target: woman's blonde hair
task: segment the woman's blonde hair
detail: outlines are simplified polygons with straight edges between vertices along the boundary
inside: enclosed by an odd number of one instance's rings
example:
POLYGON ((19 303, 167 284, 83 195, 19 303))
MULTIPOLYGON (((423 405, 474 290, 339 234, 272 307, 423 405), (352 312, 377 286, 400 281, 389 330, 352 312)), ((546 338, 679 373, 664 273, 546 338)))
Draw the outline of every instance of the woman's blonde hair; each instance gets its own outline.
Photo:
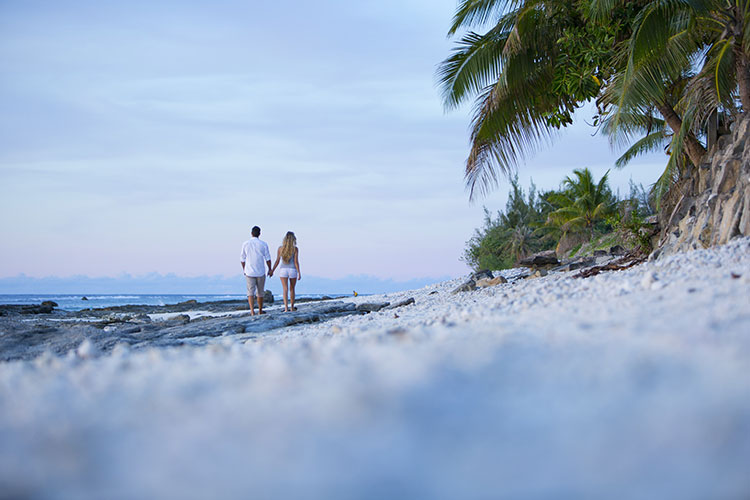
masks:
POLYGON ((284 262, 290 262, 294 255, 296 247, 296 237, 293 232, 288 231, 285 236, 282 243, 281 256, 284 262))

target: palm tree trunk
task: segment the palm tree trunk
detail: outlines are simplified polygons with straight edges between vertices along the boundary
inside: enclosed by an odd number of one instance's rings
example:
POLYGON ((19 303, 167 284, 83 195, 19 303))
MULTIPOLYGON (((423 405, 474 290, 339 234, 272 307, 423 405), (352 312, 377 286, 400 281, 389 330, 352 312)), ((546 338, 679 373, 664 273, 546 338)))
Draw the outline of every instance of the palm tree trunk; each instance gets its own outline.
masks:
POLYGON ((736 61, 737 80, 739 87, 739 95, 742 105, 744 114, 750 112, 750 62, 747 55, 740 49, 735 48, 736 61))
POLYGON ((736 2, 731 10, 734 21, 734 29, 735 41, 733 45, 733 49, 736 63, 736 78, 739 89, 739 96, 743 109, 743 113, 750 111, 750 63, 748 56, 743 47, 744 34, 747 27, 744 22, 745 18, 745 11, 746 7, 742 7, 740 2, 736 2))
MULTIPOLYGON (((692 133, 688 133, 685 139, 685 148, 689 158, 695 166, 699 166, 706 154, 706 150, 703 146, 692 133)), ((668 104, 664 103, 657 106, 658 110, 675 134, 679 133, 682 126, 682 120, 672 107, 668 104)))

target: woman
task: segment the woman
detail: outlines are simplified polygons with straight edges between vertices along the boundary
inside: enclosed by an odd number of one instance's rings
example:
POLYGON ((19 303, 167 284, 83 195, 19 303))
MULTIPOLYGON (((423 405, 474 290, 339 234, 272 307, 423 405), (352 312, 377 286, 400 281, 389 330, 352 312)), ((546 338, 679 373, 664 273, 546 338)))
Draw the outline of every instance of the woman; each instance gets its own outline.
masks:
POLYGON ((271 275, 275 271, 280 262, 279 275, 282 284, 285 312, 297 310, 294 306, 295 298, 295 288, 297 280, 301 279, 301 274, 299 264, 299 251, 296 245, 296 238, 293 232, 290 231, 286 233, 281 245, 277 251, 277 258, 272 270, 271 275), (288 295, 291 295, 291 308, 289 305, 288 295))

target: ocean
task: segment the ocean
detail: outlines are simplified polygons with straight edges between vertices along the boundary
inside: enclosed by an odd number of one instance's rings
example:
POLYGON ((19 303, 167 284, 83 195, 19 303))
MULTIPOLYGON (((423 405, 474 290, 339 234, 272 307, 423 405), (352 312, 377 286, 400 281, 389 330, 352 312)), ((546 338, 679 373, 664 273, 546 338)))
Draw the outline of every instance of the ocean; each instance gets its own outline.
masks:
MULTIPOLYGON (((246 296, 241 294, 237 295, 227 294, 187 294, 183 295, 177 294, 102 294, 86 295, 87 300, 83 300, 84 295, 78 294, 0 294, 0 304, 38 304, 44 301, 52 301, 58 304, 59 309, 69 311, 76 311, 88 308, 100 308, 113 306, 134 305, 163 305, 174 304, 190 300, 195 300, 199 302, 205 302, 231 300, 246 300, 246 296)), ((320 298, 325 295, 311 294, 297 294, 297 298, 320 298)), ((274 294, 275 301, 282 301, 282 296, 274 294)), ((331 296, 340 297, 339 295, 331 296)))

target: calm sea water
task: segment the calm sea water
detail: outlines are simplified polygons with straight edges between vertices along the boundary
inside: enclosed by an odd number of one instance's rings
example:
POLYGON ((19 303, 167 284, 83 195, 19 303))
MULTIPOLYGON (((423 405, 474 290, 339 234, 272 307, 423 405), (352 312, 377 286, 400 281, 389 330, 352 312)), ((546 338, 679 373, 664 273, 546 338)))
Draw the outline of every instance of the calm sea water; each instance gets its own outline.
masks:
MULTIPOLYGON (((246 296, 226 294, 220 295, 200 295, 196 294, 188 295, 166 294, 109 294, 86 295, 87 300, 82 300, 84 295, 68 294, 0 294, 0 304, 38 304, 44 301, 53 301, 57 303, 60 310, 75 311, 88 308, 97 308, 126 305, 163 305, 174 304, 190 300, 201 302, 232 300, 246 300, 246 296)), ((324 295, 308 294, 298 294, 297 298, 320 298, 324 295)), ((276 295, 274 300, 281 300, 280 296, 276 295)))

